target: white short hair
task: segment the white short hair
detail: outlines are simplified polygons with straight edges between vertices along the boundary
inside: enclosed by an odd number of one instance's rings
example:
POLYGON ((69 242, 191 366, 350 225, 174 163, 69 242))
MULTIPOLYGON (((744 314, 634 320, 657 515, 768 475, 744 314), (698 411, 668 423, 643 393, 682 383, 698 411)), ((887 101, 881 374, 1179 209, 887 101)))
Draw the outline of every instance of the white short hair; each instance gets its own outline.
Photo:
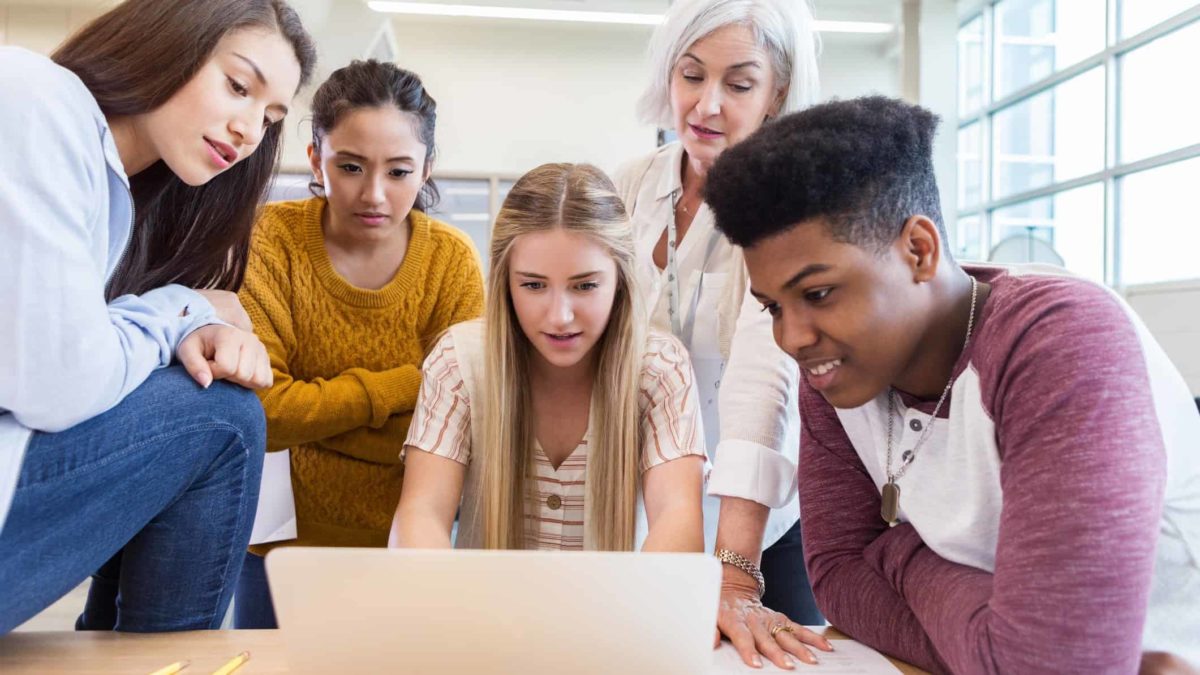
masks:
POLYGON ((637 104, 638 119, 668 129, 673 127, 670 94, 671 73, 682 54, 699 40, 727 25, 746 25, 752 30, 758 43, 770 55, 777 84, 787 85, 787 94, 779 113, 784 114, 805 108, 817 100, 819 85, 817 66, 819 39, 808 0, 678 0, 668 11, 664 21, 655 30, 649 46, 650 83, 637 104))

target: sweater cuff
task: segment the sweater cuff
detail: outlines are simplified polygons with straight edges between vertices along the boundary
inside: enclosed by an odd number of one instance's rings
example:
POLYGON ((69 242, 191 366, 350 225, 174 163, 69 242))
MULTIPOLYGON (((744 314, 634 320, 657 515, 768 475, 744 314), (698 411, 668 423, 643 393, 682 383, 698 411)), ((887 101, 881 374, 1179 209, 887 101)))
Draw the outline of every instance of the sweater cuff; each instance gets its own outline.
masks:
POLYGON ((215 309, 203 295, 190 288, 175 283, 144 292, 139 298, 142 302, 151 307, 162 316, 172 318, 176 327, 176 331, 173 336, 173 344, 170 345, 172 354, 176 351, 180 343, 198 328, 212 324, 225 324, 217 317, 215 309))
POLYGON ((780 508, 787 504, 796 490, 798 477, 796 466, 779 452, 758 443, 737 439, 727 439, 718 444, 712 472, 709 481, 708 494, 713 496, 734 497, 756 502, 774 509, 780 508))
POLYGON ((356 375, 366 390, 371 403, 371 418, 368 426, 379 429, 394 414, 413 409, 421 383, 421 373, 413 364, 399 367, 379 372, 362 369, 352 369, 346 372, 356 375))

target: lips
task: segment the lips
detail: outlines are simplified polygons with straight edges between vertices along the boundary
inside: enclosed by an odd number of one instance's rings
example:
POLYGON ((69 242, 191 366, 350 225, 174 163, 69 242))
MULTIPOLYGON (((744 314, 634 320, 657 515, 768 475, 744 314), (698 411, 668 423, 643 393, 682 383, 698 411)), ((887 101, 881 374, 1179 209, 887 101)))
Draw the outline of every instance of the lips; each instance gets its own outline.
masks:
POLYGON ((582 332, 558 333, 547 333, 543 332, 542 335, 544 336, 549 347, 559 350, 573 350, 579 342, 579 338, 582 336, 582 332))
POLYGON ((812 387, 819 391, 826 389, 832 384, 842 365, 842 358, 835 359, 811 360, 800 366, 805 378, 812 387))
POLYGON ((700 125, 689 123, 689 127, 696 136, 707 139, 723 137, 723 132, 700 125))
POLYGON ((368 223, 377 224, 386 220, 389 217, 385 214, 374 212, 356 212, 354 215, 358 218, 368 223))
POLYGON ((238 158, 238 151, 231 145, 205 137, 205 141, 215 153, 217 157, 227 165, 232 164, 238 158))

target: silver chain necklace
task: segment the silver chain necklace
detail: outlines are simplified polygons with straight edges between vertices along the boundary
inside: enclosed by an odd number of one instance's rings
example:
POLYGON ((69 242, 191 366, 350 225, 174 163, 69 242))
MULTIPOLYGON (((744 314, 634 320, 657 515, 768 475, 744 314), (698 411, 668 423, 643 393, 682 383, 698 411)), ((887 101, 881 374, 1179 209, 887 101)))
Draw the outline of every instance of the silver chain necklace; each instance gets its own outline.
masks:
MULTIPOLYGON (((881 518, 890 525, 894 525, 898 522, 900 489, 896 481, 902 477, 915 459, 918 451, 929 437, 940 410, 952 388, 955 379, 952 374, 933 411, 929 422, 908 455, 896 472, 892 473, 893 437, 893 425, 897 412, 894 389, 888 388, 888 411, 886 469, 887 481, 881 490, 881 518)), ((973 276, 969 276, 972 286, 970 311, 964 344, 964 351, 971 338, 976 308, 978 282, 973 276)))

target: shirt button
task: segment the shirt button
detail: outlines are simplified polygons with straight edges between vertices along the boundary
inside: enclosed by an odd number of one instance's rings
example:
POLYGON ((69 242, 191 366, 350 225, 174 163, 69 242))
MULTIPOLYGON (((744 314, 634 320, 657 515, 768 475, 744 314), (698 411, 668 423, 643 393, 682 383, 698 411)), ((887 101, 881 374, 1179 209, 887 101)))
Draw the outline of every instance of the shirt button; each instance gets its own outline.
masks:
POLYGON ((914 431, 921 431, 922 427, 922 423, 917 419, 911 419, 909 423, 910 428, 914 431))
POLYGON ((561 508, 562 503, 561 498, 557 495, 550 495, 547 499, 547 506, 552 510, 557 510, 561 508))

